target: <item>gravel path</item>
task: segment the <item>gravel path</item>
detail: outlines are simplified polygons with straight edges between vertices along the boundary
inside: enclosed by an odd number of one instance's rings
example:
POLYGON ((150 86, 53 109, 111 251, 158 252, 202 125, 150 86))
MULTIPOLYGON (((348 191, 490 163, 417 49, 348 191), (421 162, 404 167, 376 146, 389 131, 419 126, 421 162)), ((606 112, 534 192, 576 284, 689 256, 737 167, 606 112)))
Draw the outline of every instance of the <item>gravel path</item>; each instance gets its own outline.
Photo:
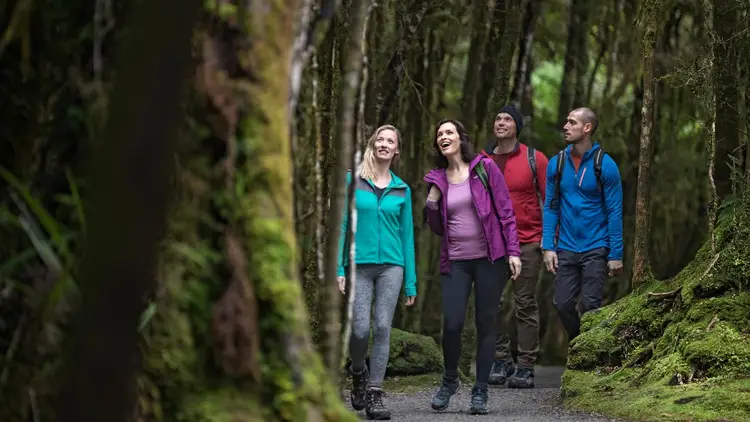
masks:
MULTIPOLYGON (((472 415, 468 413, 471 385, 463 385, 460 391, 452 397, 450 406, 443 412, 436 412, 431 409, 430 404, 433 390, 407 394, 389 393, 384 399, 392 414, 392 421, 428 421, 432 422, 445 421, 475 421, 479 420, 513 422, 614 422, 618 420, 601 416, 571 412, 561 409, 559 396, 560 378, 564 368, 560 367, 537 367, 535 371, 535 389, 522 390, 499 387, 490 387, 488 405, 489 415, 472 415)), ((358 413, 362 420, 366 419, 364 410, 358 413)))

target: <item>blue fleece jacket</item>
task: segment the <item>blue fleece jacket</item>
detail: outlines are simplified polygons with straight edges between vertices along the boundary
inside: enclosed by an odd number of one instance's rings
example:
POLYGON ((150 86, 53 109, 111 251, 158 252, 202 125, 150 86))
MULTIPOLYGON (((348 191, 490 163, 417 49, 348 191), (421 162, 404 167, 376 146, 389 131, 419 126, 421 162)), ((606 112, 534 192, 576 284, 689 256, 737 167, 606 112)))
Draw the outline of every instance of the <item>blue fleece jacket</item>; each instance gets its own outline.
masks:
MULTIPOLYGON (((355 193, 357 214, 357 227, 355 239, 355 250, 356 264, 388 264, 402 266, 404 270, 405 295, 409 297, 417 295, 414 241, 414 228, 410 187, 391 171, 392 180, 379 198, 371 181, 356 177, 355 193)), ((348 210, 345 208, 339 239, 338 276, 344 276, 344 267, 348 264, 349 250, 348 245, 344 245, 348 229, 348 210)), ((347 176, 347 186, 352 182, 351 171, 347 176)))
POLYGON ((610 248, 608 260, 623 260, 622 188, 620 174, 616 164, 609 155, 604 154, 602 161, 601 178, 604 193, 599 192, 594 167, 594 154, 600 147, 598 143, 594 143, 592 148, 583 155, 577 172, 570 156, 571 144, 565 150, 565 158, 560 185, 559 207, 553 210, 550 205, 555 193, 555 178, 557 171, 558 154, 548 161, 547 175, 546 198, 544 208, 542 249, 547 250, 561 249, 579 253, 602 247, 610 248), (554 242, 559 222, 559 237, 556 248, 554 242))

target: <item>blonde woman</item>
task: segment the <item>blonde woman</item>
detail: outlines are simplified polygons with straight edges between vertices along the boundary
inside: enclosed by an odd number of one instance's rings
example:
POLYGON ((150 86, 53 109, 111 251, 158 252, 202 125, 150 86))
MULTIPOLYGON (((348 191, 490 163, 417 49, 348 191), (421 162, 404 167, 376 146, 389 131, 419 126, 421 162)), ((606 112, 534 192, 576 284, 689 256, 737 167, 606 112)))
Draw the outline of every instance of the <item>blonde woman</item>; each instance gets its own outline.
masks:
MULTIPOLYGON (((411 194, 409 186, 390 170, 392 162, 398 157, 401 138, 399 131, 393 125, 385 125, 378 128, 368 141, 361 166, 352 179, 352 174, 347 175, 347 183, 355 183, 357 226, 355 241, 356 281, 349 352, 351 361, 349 370, 352 375, 351 402, 355 410, 365 409, 368 419, 383 420, 390 419, 390 412, 382 402, 382 384, 389 356, 389 345, 392 320, 401 290, 404 285, 407 306, 413 305, 416 298, 416 278, 411 194), (373 328, 373 345, 368 368, 365 363, 371 324, 373 328)), ((345 292, 345 269, 348 265, 348 243, 345 239, 348 231, 348 213, 344 212, 339 243, 338 281, 340 292, 345 292)))

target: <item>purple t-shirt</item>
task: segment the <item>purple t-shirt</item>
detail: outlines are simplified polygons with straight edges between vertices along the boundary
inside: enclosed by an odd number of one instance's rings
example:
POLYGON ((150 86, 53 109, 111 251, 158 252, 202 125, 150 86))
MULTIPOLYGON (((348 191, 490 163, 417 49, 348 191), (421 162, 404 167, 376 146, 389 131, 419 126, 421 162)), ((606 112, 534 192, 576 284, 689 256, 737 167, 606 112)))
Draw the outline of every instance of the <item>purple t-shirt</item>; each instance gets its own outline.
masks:
MULTIPOLYGON (((469 177, 463 183, 449 184, 447 196, 447 232, 449 248, 449 260, 465 260, 483 258, 487 256, 488 250, 485 235, 474 204, 469 182, 469 177)), ((427 206, 431 208, 437 208, 437 203, 427 200, 427 206)))

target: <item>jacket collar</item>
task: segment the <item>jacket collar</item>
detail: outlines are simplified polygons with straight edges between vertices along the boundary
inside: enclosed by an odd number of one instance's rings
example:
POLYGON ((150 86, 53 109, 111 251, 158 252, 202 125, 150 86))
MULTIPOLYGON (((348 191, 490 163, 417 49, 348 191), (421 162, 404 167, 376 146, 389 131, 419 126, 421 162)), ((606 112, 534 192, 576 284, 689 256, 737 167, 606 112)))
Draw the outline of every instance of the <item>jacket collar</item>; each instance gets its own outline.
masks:
MULTIPOLYGON (((600 144, 596 141, 592 143, 592 148, 585 153, 584 154, 581 160, 585 160, 592 156, 599 148, 600 150, 600 144)), ((573 146, 572 144, 566 146, 564 150, 566 154, 566 155, 570 155, 572 150, 573 146)))
MULTIPOLYGON (((494 150, 496 146, 496 142, 492 141, 483 149, 485 150, 481 151, 488 157, 490 157, 494 154, 494 150)), ((520 141, 517 140, 514 146, 514 148, 506 155, 513 155, 517 154, 520 150, 520 145, 521 145, 520 141)))

